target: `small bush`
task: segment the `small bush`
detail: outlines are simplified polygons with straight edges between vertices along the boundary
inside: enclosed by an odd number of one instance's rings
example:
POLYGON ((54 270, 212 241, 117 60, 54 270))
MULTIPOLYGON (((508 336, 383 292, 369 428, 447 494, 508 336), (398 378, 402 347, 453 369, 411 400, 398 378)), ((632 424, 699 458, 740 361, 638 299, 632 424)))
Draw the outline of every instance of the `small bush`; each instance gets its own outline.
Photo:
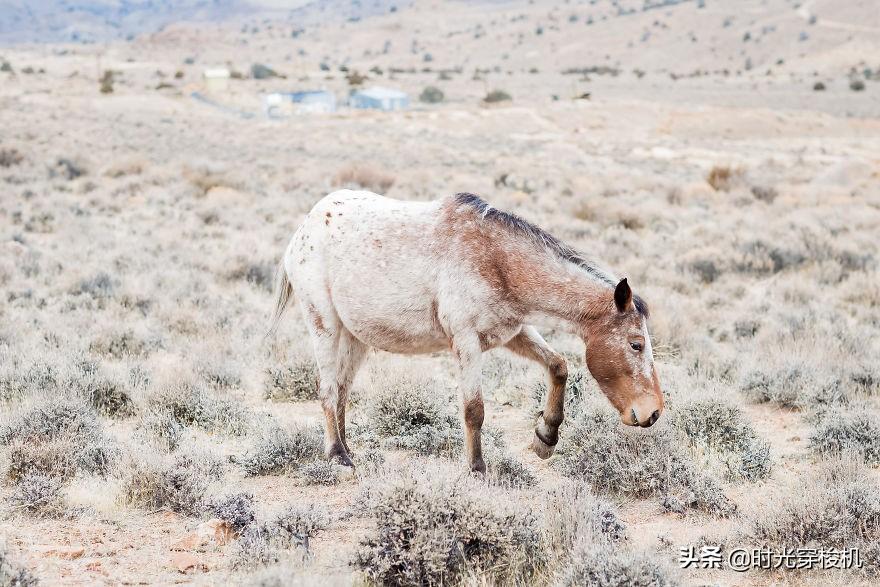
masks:
POLYGON ((158 340, 141 336, 130 329, 116 329, 98 335, 92 342, 89 348, 91 352, 118 360, 134 357, 140 357, 145 356, 160 346, 158 340))
POLYGON ((734 405, 720 402, 716 399, 687 401, 677 406, 674 417, 674 426, 684 432, 693 444, 708 451, 723 461, 727 468, 727 474, 732 479, 742 479, 753 481, 769 476, 771 469, 771 461, 769 451, 769 443, 760 439, 740 409, 734 405))
POLYGON ((150 401, 150 407, 154 412, 167 414, 175 421, 183 426, 196 426, 208 432, 218 432, 235 435, 242 435, 246 433, 251 421, 251 414, 239 401, 222 397, 198 386, 185 383, 161 389, 150 401))
POLYGON ((116 458, 116 450, 105 437, 95 414, 83 403, 70 399, 55 397, 38 403, 19 414, 0 430, 0 444, 9 445, 9 466, 6 474, 13 482, 32 473, 40 473, 52 477, 69 478, 79 471, 106 476, 116 458))
POLYGON ((645 553, 635 553, 620 549, 615 549, 605 542, 594 542, 583 539, 576 544, 570 563, 560 572, 555 583, 558 587, 571 587, 587 585, 594 587, 670 587, 678 584, 663 564, 645 553))
POLYGON ((541 565, 543 556, 536 519, 530 513, 505 510, 503 503, 485 496, 485 485, 470 484, 466 477, 448 477, 433 474, 420 478, 384 480, 376 492, 368 497, 367 511, 378 519, 376 529, 361 541, 354 563, 369 581, 384 585, 454 584, 468 573, 477 573, 489 582, 502 584, 520 581, 527 583, 535 568, 541 565))
POLYGON ((215 499, 207 503, 206 510, 215 517, 228 522, 233 531, 237 534, 256 521, 256 514, 253 501, 253 495, 249 493, 239 493, 215 499))
POLYGON ((268 523, 252 523, 243 530, 236 544, 236 549, 233 555, 233 566, 237 568, 252 568, 280 562, 289 550, 296 549, 304 556, 309 551, 309 540, 327 525, 327 517, 324 512, 314 507, 291 506, 268 523))
POLYGON ((21 567, 14 561, 5 545, 0 545, 0 585, 7 587, 35 587, 39 585, 38 579, 25 568, 21 567))
POLYGON ((444 98, 444 92, 435 86, 428 86, 423 89, 419 97, 419 100, 424 103, 429 103, 431 104, 443 102, 444 98))
POLYGON ((221 463, 210 455, 204 454, 181 454, 169 460, 154 462, 138 459, 132 462, 131 469, 124 479, 121 492, 122 500, 126 503, 149 510, 165 508, 178 513, 195 516, 199 515, 205 510, 206 504, 205 497, 210 483, 220 479, 223 473, 221 463))
POLYGON ((628 428, 621 425, 618 418, 603 408, 589 406, 572 418, 568 430, 558 448, 560 458, 557 465, 566 476, 584 480, 601 493, 643 498, 657 495, 668 510, 681 511, 687 508, 696 508, 718 516, 726 516, 735 512, 735 504, 728 499, 714 479, 697 471, 686 449, 688 442, 677 430, 662 423, 648 432, 628 428))
POLYGON ((184 425, 177 421, 171 413, 161 410, 150 409, 142 416, 138 426, 138 431, 157 442, 159 446, 165 450, 170 451, 176 450, 179 445, 182 436, 185 430, 184 425))
POLYGON ((323 433, 320 427, 296 427, 291 431, 272 425, 262 430, 259 436, 251 448, 242 456, 235 459, 236 463, 240 465, 246 475, 251 476, 273 474, 279 474, 292 471, 304 463, 313 460, 323 453, 323 433))
POLYGON ((67 511, 63 493, 63 481, 57 477, 53 477, 39 473, 28 473, 18 481, 9 500, 11 507, 41 517, 56 518, 63 517, 67 511))
POLYGON ((375 435, 385 448, 412 450, 424 455, 458 456, 463 443, 460 419, 452 409, 456 404, 445 389, 438 389, 435 383, 428 379, 403 378, 392 382, 371 398, 366 410, 364 426, 359 423, 352 427, 352 435, 363 438, 375 435))
POLYGON ((299 471, 306 483, 312 485, 320 485, 329 486, 339 484, 339 476, 332 463, 326 460, 316 460, 301 467, 299 471))
POLYGON ((102 76, 99 81, 100 87, 100 93, 106 94, 113 93, 114 89, 114 84, 115 72, 111 70, 105 70, 102 76))
POLYGON ((846 452, 858 454, 867 464, 874 465, 880 464, 880 425, 877 420, 877 413, 867 408, 857 411, 850 409, 830 409, 823 414, 815 429, 810 436, 810 445, 813 450, 822 455, 839 455, 846 452))
POLYGON ((505 91, 501 90, 493 90, 486 94, 483 99, 483 102, 488 103, 497 103, 512 100, 512 96, 505 91))
POLYGON ((281 77, 275 70, 261 63, 254 63, 250 70, 252 78, 261 80, 281 77))
POLYGON ((395 182, 395 176, 375 168, 362 164, 349 164, 341 169, 332 180, 332 185, 340 187, 353 187, 357 189, 366 189, 380 194, 384 194, 392 187, 395 182))
POLYGON ((864 81, 860 79, 854 79, 850 81, 849 86, 850 89, 857 92, 864 91, 866 86, 864 81))
POLYGON ((23 155, 15 148, 2 148, 0 151, 0 167, 7 168, 20 164, 24 159, 23 155))
POLYGON ((277 264, 273 261, 253 262, 255 261, 242 257, 236 259, 236 263, 226 275, 227 279, 235 281, 244 281, 253 285, 267 292, 272 292, 274 285, 274 278, 277 264))
POLYGON ((744 536, 736 539, 778 552, 793 545, 806 548, 860 548, 863 565, 860 573, 868 577, 880 577, 880 559, 875 556, 880 550, 880 491, 870 473, 852 461, 837 460, 821 465, 811 479, 800 478, 777 499, 763 501, 757 505, 744 536))
POLYGON ((266 369, 266 379, 264 385, 264 398, 276 401, 305 401, 317 399, 318 375, 315 365, 309 361, 303 361, 287 367, 271 368, 266 369))
POLYGON ((754 367, 742 373, 739 383, 740 391, 753 401, 760 403, 774 403, 787 408, 800 409, 824 405, 832 405, 845 402, 847 398, 843 383, 837 374, 820 370, 807 359, 793 357, 780 361, 754 367))
POLYGON ((728 166, 719 166, 717 165, 712 167, 706 178, 707 183, 716 191, 728 191, 733 187, 734 183, 741 175, 741 171, 732 169, 728 166))

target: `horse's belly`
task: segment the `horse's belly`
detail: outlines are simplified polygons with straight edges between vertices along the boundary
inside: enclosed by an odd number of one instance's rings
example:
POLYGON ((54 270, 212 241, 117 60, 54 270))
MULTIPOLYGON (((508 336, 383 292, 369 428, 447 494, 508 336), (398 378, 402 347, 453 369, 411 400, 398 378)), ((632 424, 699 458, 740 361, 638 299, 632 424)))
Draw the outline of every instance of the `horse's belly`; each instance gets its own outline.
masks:
POLYGON ((386 318, 380 317, 362 317, 352 320, 343 319, 344 326, 359 340, 372 347, 389 352, 405 354, 422 354, 448 349, 450 345, 448 337, 439 326, 434 324, 430 316, 426 315, 421 318, 414 316, 403 317, 399 316, 386 318))

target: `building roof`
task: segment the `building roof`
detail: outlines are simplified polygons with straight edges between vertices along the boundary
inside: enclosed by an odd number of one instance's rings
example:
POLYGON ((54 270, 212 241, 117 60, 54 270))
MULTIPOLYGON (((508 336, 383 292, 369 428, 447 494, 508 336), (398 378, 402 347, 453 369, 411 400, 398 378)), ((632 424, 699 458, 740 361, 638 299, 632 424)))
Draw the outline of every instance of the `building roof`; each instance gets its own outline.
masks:
POLYGON ((359 90, 357 94, 371 98, 378 99, 384 99, 388 98, 395 99, 404 99, 409 96, 404 92, 397 90, 379 86, 374 86, 363 90, 359 90))

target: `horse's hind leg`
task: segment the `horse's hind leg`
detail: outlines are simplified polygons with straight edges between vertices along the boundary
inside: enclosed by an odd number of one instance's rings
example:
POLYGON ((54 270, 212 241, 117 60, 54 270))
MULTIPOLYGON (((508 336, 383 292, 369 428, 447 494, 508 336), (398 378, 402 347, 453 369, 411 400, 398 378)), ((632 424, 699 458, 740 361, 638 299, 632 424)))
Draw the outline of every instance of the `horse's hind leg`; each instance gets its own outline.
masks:
POLYGON ((486 466, 482 456, 481 435, 481 429, 484 419, 484 404, 481 391, 481 377, 482 351, 477 337, 465 334, 454 337, 453 342, 453 349, 458 359, 460 371, 460 391, 462 396, 465 431, 465 446, 471 470, 480 473, 486 473, 486 466))
POLYGON ((365 358, 368 347, 357 339, 346 329, 342 328, 338 349, 337 378, 338 399, 337 404, 336 419, 339 437, 346 452, 351 453, 346 441, 346 410, 350 389, 356 375, 365 358))
POLYGON ((339 367, 339 353, 344 330, 329 300, 320 305, 316 300, 302 299, 301 303, 312 341, 319 375, 319 386, 318 393, 325 416, 325 457, 344 466, 354 466, 341 438, 338 423, 338 415, 340 403, 339 382, 342 378, 339 367))
POLYGON ((565 390, 567 378, 567 365, 563 357, 547 344, 534 327, 525 325, 519 334, 507 343, 507 348, 517 354, 540 363, 547 368, 550 384, 544 410, 539 416, 536 425, 532 448, 541 458, 549 458, 553 453, 558 440, 558 430, 563 420, 563 410, 565 390))

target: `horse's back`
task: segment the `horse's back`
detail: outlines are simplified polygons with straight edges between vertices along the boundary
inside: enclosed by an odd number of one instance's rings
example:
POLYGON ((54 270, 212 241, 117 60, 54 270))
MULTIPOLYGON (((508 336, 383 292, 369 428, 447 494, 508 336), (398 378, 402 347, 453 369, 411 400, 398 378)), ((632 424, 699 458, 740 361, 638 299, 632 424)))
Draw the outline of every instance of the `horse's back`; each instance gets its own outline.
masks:
POLYGON ((335 311, 347 329, 371 346, 398 352, 432 350, 443 343, 443 334, 435 324, 438 268, 441 260, 435 236, 441 202, 408 202, 389 198, 365 191, 341 190, 327 195, 314 206, 292 240, 286 258, 285 266, 298 295, 313 298, 328 296, 335 311))

